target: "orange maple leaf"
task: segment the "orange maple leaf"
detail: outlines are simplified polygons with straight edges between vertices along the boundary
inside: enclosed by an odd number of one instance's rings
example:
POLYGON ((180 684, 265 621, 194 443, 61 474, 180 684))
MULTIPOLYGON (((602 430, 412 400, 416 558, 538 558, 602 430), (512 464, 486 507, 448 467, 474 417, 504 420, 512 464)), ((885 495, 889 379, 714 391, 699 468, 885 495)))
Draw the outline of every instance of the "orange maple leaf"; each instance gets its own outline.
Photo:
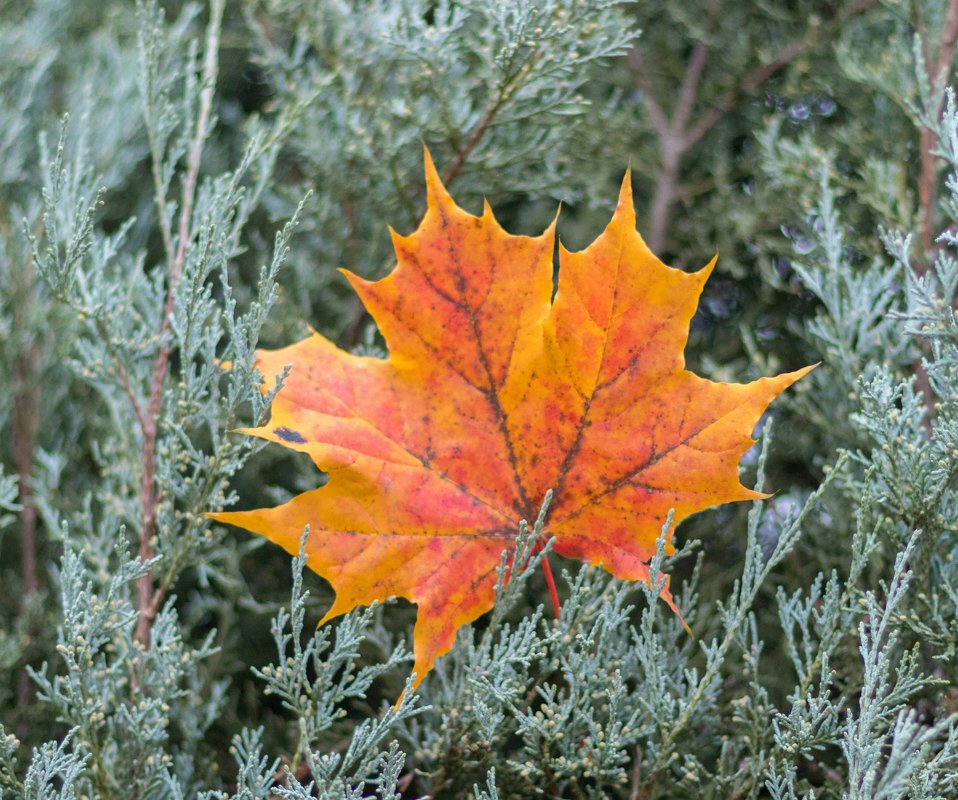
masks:
POLYGON ((278 508, 213 514, 214 519, 248 528, 296 554, 306 524, 308 566, 331 583, 337 597, 322 622, 376 600, 399 595, 418 605, 414 645, 416 684, 452 646, 457 630, 492 608, 501 552, 513 545, 520 520, 534 519, 548 489, 554 492, 545 530, 558 554, 600 565, 620 579, 649 581, 649 563, 670 508, 675 522, 715 504, 761 497, 739 483, 738 461, 753 441, 749 434, 772 399, 812 368, 742 384, 715 383, 685 371, 683 351, 698 298, 715 261, 692 275, 666 266, 650 251, 636 230, 629 174, 625 175, 614 217, 601 236, 581 253, 560 249, 559 288, 553 301, 554 222, 540 237, 511 236, 497 223, 487 202, 479 218, 459 209, 443 186, 427 150, 425 160, 428 209, 418 230, 408 237, 391 232, 399 265, 389 276, 373 283, 344 272, 383 334, 391 355, 387 360, 351 355, 317 333, 285 349, 259 352, 258 367, 268 377, 292 369, 273 402, 270 423, 244 432, 308 453, 329 478, 327 486, 301 494, 278 508))

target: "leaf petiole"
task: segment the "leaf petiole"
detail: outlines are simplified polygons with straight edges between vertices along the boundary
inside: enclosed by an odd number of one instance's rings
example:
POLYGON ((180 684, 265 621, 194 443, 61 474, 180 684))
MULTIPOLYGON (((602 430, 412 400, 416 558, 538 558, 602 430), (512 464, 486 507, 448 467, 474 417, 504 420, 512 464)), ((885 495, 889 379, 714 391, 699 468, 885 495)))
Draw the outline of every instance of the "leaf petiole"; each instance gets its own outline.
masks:
POLYGON ((542 559, 541 563, 543 572, 552 603, 556 620, 560 618, 560 611, 561 607, 556 585, 549 560, 548 553, 542 559))

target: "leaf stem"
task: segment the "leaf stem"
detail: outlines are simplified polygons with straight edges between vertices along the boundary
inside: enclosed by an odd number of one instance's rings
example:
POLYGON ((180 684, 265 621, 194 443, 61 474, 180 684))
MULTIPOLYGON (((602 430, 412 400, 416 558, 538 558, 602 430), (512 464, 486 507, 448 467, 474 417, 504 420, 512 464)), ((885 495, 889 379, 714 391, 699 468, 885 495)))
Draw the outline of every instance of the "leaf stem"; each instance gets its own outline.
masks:
MULTIPOLYGON (((548 554, 546 554, 541 561, 542 569, 550 596, 553 607, 555 618, 559 620, 561 607, 556 585, 550 563, 548 554)), ((540 544, 539 549, 542 549, 540 544)))

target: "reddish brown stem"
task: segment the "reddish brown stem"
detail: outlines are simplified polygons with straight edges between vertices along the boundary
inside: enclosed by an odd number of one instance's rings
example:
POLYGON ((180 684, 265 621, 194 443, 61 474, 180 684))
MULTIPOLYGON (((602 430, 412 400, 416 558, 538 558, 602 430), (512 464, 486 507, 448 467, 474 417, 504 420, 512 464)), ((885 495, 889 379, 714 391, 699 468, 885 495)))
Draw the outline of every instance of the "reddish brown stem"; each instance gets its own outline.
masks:
MULTIPOLYGON (((20 571, 22 583, 21 613, 28 622, 25 633, 30 639, 35 631, 30 617, 32 613, 31 602, 39 589, 36 548, 36 530, 38 515, 33 493, 33 475, 39 423, 40 384, 39 380, 40 352, 37 342, 32 339, 24 343, 16 362, 16 383, 13 422, 13 452, 18 481, 18 501, 22 509, 20 515, 20 571)), ((20 300, 14 309, 14 327, 20 335, 27 336, 29 296, 32 291, 32 268, 28 267, 23 273, 24 283, 20 300)), ((17 685, 17 704, 22 716, 32 697, 32 685, 25 668, 27 659, 23 657, 17 685)), ((18 734, 23 738, 26 729, 19 725, 18 734)))
MULTIPOLYGON (((195 131, 188 159, 187 171, 183 181, 176 250, 168 266, 166 303, 159 333, 160 346, 152 371, 148 406, 140 421, 143 439, 141 493, 141 525, 139 535, 139 557, 142 563, 151 560, 155 554, 154 540, 157 528, 158 495, 155 481, 156 463, 156 443, 165 382, 169 367, 171 322, 176 286, 183 269, 189 243, 192 237, 191 222, 203 147, 208 131, 217 74, 220 23, 222 18, 223 2, 213 1, 207 34, 203 75, 203 82, 195 131)), ((137 580, 138 617, 136 639, 144 649, 149 647, 154 619, 165 592, 164 586, 154 591, 152 569, 137 580)))
POLYGON ((38 407, 40 400, 40 386, 36 375, 39 364, 39 350, 35 342, 30 342, 21 353, 17 365, 19 388, 15 401, 13 434, 14 456, 18 478, 19 492, 18 501, 22 507, 20 519, 21 569, 24 604, 39 589, 36 554, 36 534, 37 512, 32 490, 32 479, 38 427, 38 407))
POLYGON ((547 552, 541 562, 543 572, 553 607, 555 618, 559 620, 560 616, 561 607, 556 585, 547 552))
POLYGON ((475 148, 493 121, 499 108, 498 104, 488 110, 458 153, 453 163, 443 177, 443 184, 448 187, 455 179, 461 170, 469 156, 475 148))
POLYGON ((442 178, 444 185, 448 188, 454 180, 477 145, 495 120, 498 114, 511 98, 521 84, 523 79, 534 67, 538 59, 534 56, 519 71, 500 88, 499 95, 470 134, 465 143, 459 150, 453 163, 442 178))
MULTIPOLYGON (((932 128, 923 127, 920 132, 920 173, 918 186, 921 217, 920 240, 924 257, 931 259, 934 245, 935 231, 935 207, 937 202, 938 180, 937 158, 933 152, 938 140, 936 132, 932 128)), ((935 64, 928 67, 928 79, 933 91, 947 80, 949 70, 953 61, 958 37, 958 0, 949 0, 935 64)), ((936 117, 941 113, 940 103, 934 111, 936 117)), ((924 272, 924 268, 920 268, 919 273, 924 272)))
MULTIPOLYGON (((938 191, 938 162, 934 150, 938 141, 937 133, 931 128, 922 127, 919 133, 920 167, 918 182, 921 257, 914 266, 915 273, 921 277, 935 258, 936 211, 938 191)), ((958 0, 949 0, 935 64, 928 67, 928 80, 933 92, 947 80, 958 41, 958 0)), ((935 398, 928 375, 920 358, 912 362, 918 388, 924 399, 928 413, 924 421, 925 430, 930 435, 932 431, 932 417, 934 413, 935 398)), ((934 111, 935 118, 941 113, 941 103, 934 111)), ((926 50, 926 63, 930 60, 926 50)))

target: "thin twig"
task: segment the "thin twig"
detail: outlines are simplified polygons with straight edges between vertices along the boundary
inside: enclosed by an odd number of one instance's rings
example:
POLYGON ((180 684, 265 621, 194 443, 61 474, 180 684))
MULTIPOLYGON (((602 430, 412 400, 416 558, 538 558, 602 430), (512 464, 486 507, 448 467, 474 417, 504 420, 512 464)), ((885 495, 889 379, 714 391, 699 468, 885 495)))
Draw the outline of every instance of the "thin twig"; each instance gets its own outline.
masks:
MULTIPOLYGON (((631 53, 630 62, 635 73, 637 83, 643 90, 643 100, 657 134, 661 169, 658 175, 651 205, 649 226, 647 232, 649 245, 653 251, 660 251, 664 248, 668 227, 670 210, 677 196, 681 156, 690 145, 686 130, 694 105, 701 79, 710 54, 707 42, 699 41, 695 46, 687 64, 680 88, 677 102, 670 120, 654 96, 650 80, 641 57, 635 48, 631 53)), ((719 9, 717 0, 711 0, 707 7, 708 18, 706 27, 710 27, 716 18, 719 9)))
MULTIPOLYGON (((35 337, 28 335, 28 330, 33 288, 33 265, 31 259, 23 271, 13 315, 14 330, 24 339, 16 358, 15 371, 16 378, 13 415, 13 454, 18 482, 18 502, 20 506, 20 571, 22 583, 21 613, 27 622, 25 632, 29 639, 34 632, 31 604, 39 588, 36 533, 38 514, 33 489, 33 476, 39 426, 39 406, 41 398, 41 384, 39 379, 40 349, 35 337)), ((27 654, 21 660, 17 688, 17 706, 23 719, 33 694, 32 683, 26 670, 27 654)), ((25 738, 27 731, 22 722, 16 729, 20 738, 25 738)))
POLYGON ((639 800, 642 787, 642 762, 643 753, 641 747, 636 747, 633 759, 632 769, 630 771, 630 790, 628 800, 639 800))
MULTIPOLYGON (((679 96, 673 116, 672 124, 675 130, 683 133, 683 140, 685 137, 684 132, 690 117, 697 94, 702 75, 710 54, 709 46, 703 41, 697 42, 689 59, 684 77, 679 92, 679 96)), ((709 10, 709 22, 713 21, 717 10, 717 3, 711 2, 709 10)))
POLYGON ((128 373, 123 363, 118 359, 114 359, 114 364, 122 387, 125 394, 129 400, 139 427, 142 433, 146 428, 146 419, 139 401, 132 388, 128 373))
MULTIPOLYGON (((935 208, 937 203, 938 185, 938 165, 934 151, 938 140, 937 133, 932 128, 922 127, 920 134, 920 154, 921 160, 918 187, 921 216, 920 239, 922 254, 925 258, 933 258, 932 252, 934 247, 935 231, 935 208)), ((949 0, 935 64, 929 67, 928 80, 933 92, 946 81, 953 61, 958 40, 958 0, 949 0)), ((936 119, 941 110, 941 101, 939 107, 933 111, 936 119)), ((920 275, 926 270, 923 266, 917 269, 920 275)))
POLYGON ((532 72, 539 62, 541 51, 531 55, 517 71, 501 85, 496 99, 490 106, 458 152, 454 162, 443 176, 443 183, 448 187, 457 176, 468 158, 495 120, 498 115, 517 91, 523 84, 526 77, 532 72))
POLYGON ((661 254, 665 248, 670 219, 670 213, 678 191, 679 170, 681 161, 681 155, 684 149, 674 137, 660 140, 660 154, 661 168, 658 174, 651 204, 648 231, 648 245, 652 251, 661 254))
POLYGON ((113 366, 119 379, 120 385, 131 406, 141 434, 146 430, 146 418, 142 406, 133 388, 128 372, 113 343, 111 334, 102 318, 94 317, 94 322, 101 339, 106 345, 113 366))
MULTIPOLYGON (((913 266, 916 276, 923 276, 935 258, 935 247, 936 211, 938 192, 938 162, 934 151, 938 141, 937 132, 932 128, 923 126, 919 133, 920 169, 918 180, 919 212, 919 240, 921 248, 921 256, 913 266)), ((949 0, 935 64, 929 67, 927 77, 933 95, 946 80, 953 60, 958 39, 958 0, 949 0)), ((928 412, 923 421, 924 430, 930 436, 933 430, 932 420, 935 415, 935 397, 927 371, 919 355, 912 364, 918 390, 921 394, 928 412)), ((942 96, 938 106, 933 112, 936 119, 941 112, 942 96)), ((927 48, 927 37, 922 35, 922 46, 927 48)), ((926 51, 926 63, 930 60, 926 51)))
POLYGON ((501 105, 498 103, 490 107, 458 152, 454 161, 443 177, 443 184, 449 186, 459 173, 470 155, 491 125, 501 105))
MULTIPOLYGON (((160 345, 152 372, 149 401, 143 420, 143 443, 141 501, 142 518, 139 539, 139 557, 144 563, 155 556, 154 539, 156 532, 158 497, 155 481, 155 449, 165 381, 169 369, 171 320, 177 283, 182 272, 191 235, 191 223, 204 142, 209 132, 209 125, 217 75, 220 28, 225 0, 211 0, 210 19, 207 32, 198 117, 188 159, 187 171, 183 182, 176 250, 167 270, 167 296, 159 333, 160 345)), ((137 642, 145 648, 149 647, 153 622, 165 591, 165 587, 153 588, 152 569, 138 579, 137 590, 139 616, 136 633, 137 642)))
POLYGON ((23 601, 27 602, 39 587, 36 556, 36 534, 37 510, 33 495, 33 474, 39 418, 40 386, 38 375, 40 356, 39 347, 34 340, 24 345, 17 359, 17 390, 14 403, 13 448, 18 480, 21 532, 21 576, 23 584, 23 601))
POLYGON ((650 78, 641 54, 637 47, 633 47, 627 54, 627 61, 633 73, 633 77, 637 86, 642 90, 642 101, 654 129, 659 137, 664 137, 670 134, 671 130, 670 122, 664 110, 655 97, 650 78))

